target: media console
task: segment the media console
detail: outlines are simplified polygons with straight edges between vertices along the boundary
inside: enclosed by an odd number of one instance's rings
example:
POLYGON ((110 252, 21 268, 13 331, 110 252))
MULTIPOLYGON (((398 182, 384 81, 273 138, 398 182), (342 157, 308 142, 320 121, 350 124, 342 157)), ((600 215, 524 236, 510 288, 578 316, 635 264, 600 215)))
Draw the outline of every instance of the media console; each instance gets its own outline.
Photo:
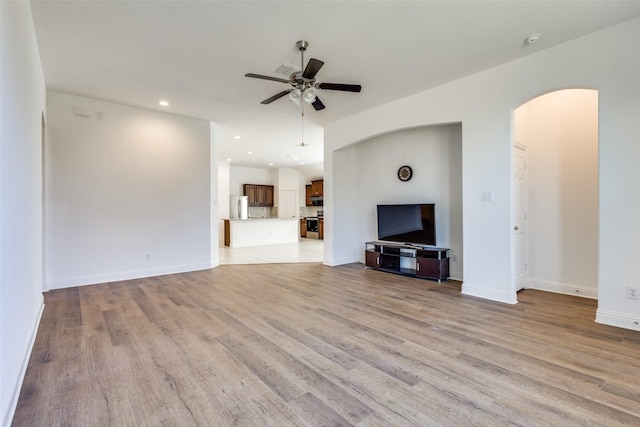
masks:
POLYGON ((420 246, 389 242, 373 241, 365 243, 365 263, 366 267, 392 273, 428 279, 436 280, 440 282, 449 278, 449 249, 429 246, 420 246))

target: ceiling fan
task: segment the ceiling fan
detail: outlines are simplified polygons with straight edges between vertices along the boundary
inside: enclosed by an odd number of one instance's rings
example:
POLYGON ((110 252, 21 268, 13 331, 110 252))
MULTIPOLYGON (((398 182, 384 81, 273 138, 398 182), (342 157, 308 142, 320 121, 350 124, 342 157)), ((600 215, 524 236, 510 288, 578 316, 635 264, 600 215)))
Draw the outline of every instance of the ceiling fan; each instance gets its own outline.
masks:
POLYGON ((352 84, 330 83, 321 83, 316 81, 316 75, 325 63, 323 61, 313 58, 310 59, 306 67, 304 67, 304 53, 309 45, 307 41, 299 40, 296 45, 301 54, 301 69, 305 71, 296 71, 287 79, 273 77, 250 73, 244 75, 247 77, 275 81, 291 85, 291 88, 283 91, 273 96, 262 101, 261 104, 269 104, 274 101, 283 97, 288 94, 290 99, 298 105, 303 101, 311 104, 317 112, 325 108, 325 106, 317 96, 314 89, 345 91, 350 92, 361 92, 361 86, 352 84))

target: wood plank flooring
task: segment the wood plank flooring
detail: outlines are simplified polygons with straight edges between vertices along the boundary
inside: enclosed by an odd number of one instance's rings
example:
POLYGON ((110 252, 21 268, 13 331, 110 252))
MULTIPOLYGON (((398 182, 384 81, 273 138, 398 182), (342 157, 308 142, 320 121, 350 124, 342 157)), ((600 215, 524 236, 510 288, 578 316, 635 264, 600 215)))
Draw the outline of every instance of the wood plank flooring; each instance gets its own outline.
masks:
POLYGON ((12 425, 21 426, 445 426, 640 426, 640 332, 594 324, 596 301, 530 290, 519 293, 519 305, 506 305, 461 295, 459 282, 438 283, 366 270, 360 264, 332 267, 310 264, 224 265, 212 270, 52 291, 45 295, 46 305, 12 425))

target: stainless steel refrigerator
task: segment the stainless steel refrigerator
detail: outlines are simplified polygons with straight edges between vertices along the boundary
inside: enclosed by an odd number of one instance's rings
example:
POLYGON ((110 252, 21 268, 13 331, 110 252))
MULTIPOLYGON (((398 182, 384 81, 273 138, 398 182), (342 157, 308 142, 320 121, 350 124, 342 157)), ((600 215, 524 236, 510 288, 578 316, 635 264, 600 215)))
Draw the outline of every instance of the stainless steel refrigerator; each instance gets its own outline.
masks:
POLYGON ((230 201, 230 219, 248 219, 248 196, 231 196, 230 201))

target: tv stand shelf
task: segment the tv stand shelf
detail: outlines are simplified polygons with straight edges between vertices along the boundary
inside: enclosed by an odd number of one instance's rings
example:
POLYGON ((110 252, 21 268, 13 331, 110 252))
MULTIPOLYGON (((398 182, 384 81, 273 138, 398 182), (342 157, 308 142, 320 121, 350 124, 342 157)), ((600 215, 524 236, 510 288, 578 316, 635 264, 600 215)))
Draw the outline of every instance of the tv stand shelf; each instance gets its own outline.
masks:
POLYGON ((440 282, 449 278, 449 249, 437 247, 378 241, 374 241, 365 243, 365 267, 393 273, 428 279, 436 280, 440 282))

